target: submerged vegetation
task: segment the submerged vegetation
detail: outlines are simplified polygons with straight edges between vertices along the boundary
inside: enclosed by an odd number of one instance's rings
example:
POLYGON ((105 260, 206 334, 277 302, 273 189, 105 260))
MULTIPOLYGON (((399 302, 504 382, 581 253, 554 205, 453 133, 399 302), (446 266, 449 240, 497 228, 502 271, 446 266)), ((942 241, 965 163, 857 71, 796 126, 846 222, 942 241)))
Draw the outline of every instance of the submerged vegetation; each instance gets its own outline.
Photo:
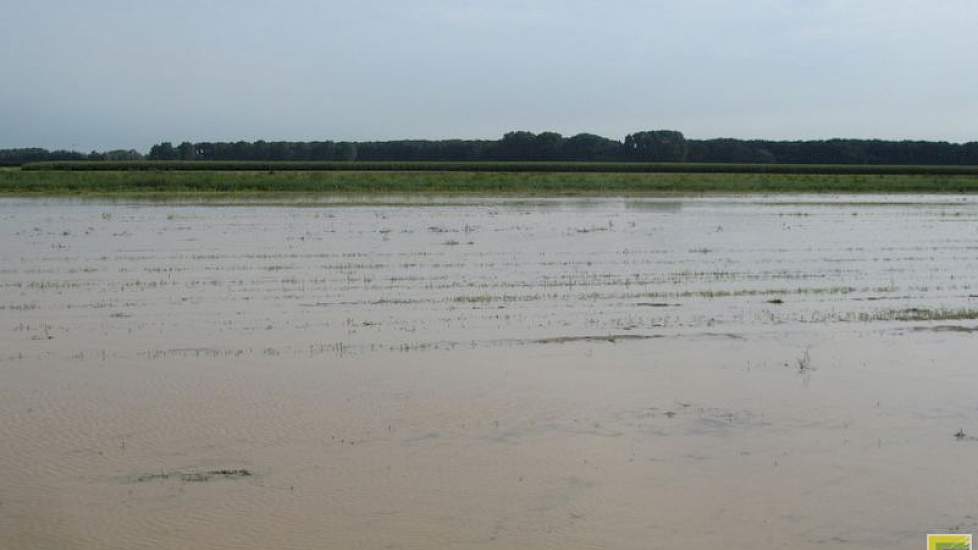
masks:
POLYGON ((612 172, 439 171, 401 171, 391 167, 392 171, 372 170, 182 170, 165 171, 121 170, 97 171, 58 170, 0 170, 0 194, 15 195, 138 194, 231 193, 409 193, 413 192, 454 193, 589 194, 616 193, 738 193, 763 192, 847 193, 978 193, 978 175, 959 175, 937 172, 929 174, 845 173, 798 174, 778 173, 696 173, 684 172, 652 173, 612 172))

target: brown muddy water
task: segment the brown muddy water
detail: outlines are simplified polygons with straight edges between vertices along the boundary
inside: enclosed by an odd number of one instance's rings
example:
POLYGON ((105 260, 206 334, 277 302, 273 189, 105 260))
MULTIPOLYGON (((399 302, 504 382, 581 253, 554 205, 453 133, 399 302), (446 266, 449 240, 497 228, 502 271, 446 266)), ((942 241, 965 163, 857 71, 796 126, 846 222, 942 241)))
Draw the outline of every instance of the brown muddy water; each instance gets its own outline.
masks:
POLYGON ((170 203, 0 199, 0 549, 573 548, 921 548, 926 532, 978 532, 978 199, 946 196, 749 196, 704 198, 412 199, 393 197, 214 203, 170 203))

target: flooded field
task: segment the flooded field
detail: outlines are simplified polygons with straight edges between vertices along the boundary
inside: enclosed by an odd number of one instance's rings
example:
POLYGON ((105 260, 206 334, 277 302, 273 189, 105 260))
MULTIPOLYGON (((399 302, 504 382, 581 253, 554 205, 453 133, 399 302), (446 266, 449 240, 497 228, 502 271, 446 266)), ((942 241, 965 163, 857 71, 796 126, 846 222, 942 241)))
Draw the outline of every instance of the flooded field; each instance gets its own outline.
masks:
POLYGON ((927 532, 978 532, 978 198, 945 196, 780 196, 696 198, 374 198, 192 203, 0 199, 0 549, 568 548, 921 548, 927 532))

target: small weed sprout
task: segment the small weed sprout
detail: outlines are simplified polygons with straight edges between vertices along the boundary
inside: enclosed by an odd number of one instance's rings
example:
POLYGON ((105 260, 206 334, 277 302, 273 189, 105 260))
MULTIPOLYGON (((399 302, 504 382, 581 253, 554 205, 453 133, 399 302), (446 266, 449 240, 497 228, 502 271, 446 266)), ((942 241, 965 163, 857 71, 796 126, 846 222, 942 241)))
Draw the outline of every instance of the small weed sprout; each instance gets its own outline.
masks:
POLYGON ((811 363, 810 353, 807 348, 802 355, 796 359, 796 363, 798 368, 798 373, 806 373, 815 370, 811 363))

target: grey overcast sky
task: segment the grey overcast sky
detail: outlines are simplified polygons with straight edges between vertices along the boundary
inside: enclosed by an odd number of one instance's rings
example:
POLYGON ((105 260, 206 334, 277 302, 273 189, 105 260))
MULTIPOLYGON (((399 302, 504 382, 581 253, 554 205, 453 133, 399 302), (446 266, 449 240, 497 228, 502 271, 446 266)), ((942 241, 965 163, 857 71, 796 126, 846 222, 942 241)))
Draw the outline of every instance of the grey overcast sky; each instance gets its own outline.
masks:
POLYGON ((567 135, 587 131, 619 139, 636 129, 681 129, 689 137, 827 138, 844 137, 978 141, 978 3, 974 0, 535 0, 291 0, 279 2, 248 0, 0 0, 0 147, 35 146, 81 149, 146 148, 159 141, 447 138, 496 138, 509 129, 555 130, 567 135))

